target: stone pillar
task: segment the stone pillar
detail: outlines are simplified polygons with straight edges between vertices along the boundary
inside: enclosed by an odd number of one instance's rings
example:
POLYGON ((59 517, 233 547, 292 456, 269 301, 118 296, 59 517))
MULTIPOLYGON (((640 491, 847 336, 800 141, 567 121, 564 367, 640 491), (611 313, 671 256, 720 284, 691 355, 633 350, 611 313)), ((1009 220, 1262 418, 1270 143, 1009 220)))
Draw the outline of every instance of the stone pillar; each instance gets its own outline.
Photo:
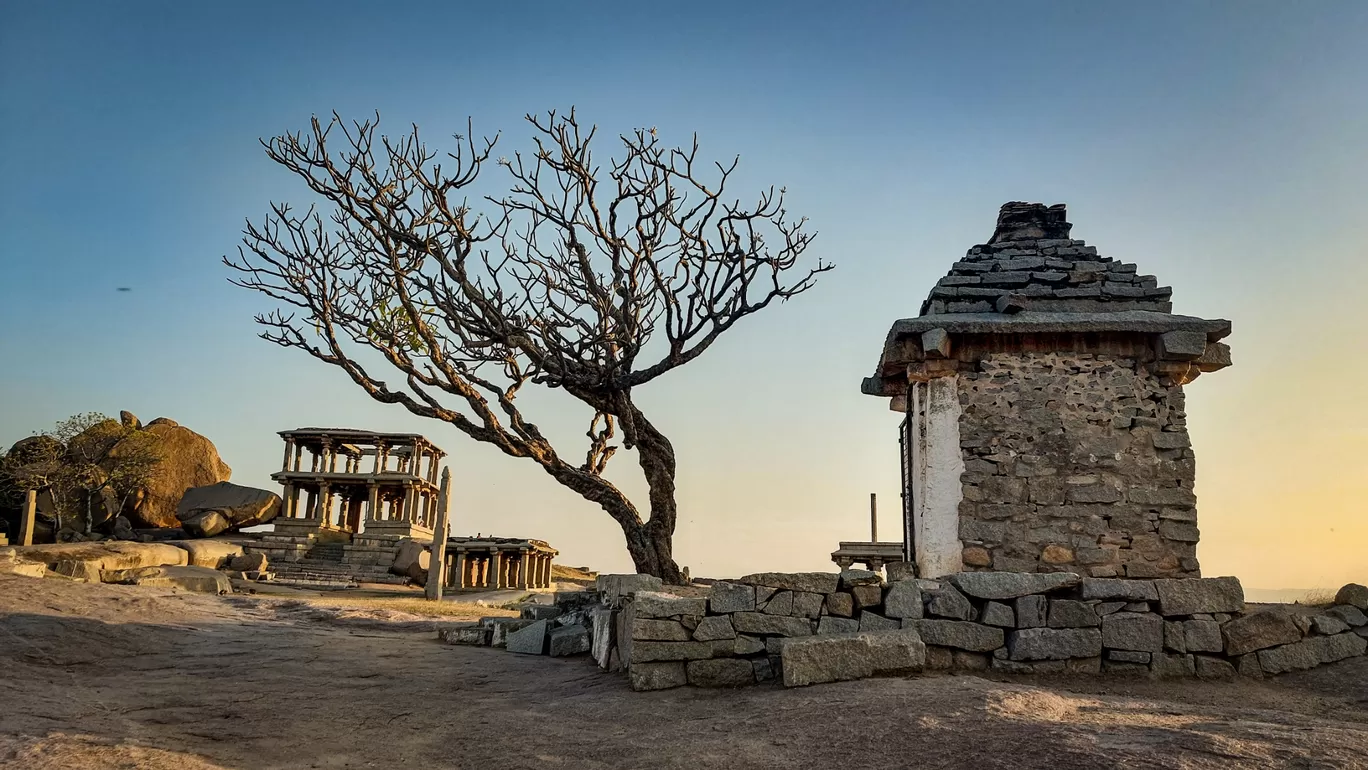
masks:
POLYGON ((312 488, 305 489, 305 503, 304 510, 305 514, 302 518, 313 518, 317 516, 317 492, 312 488))
POLYGON ((478 567, 478 578, 476 582, 476 587, 481 588, 487 588, 489 584, 491 560, 490 556, 485 556, 480 559, 478 567))
POLYGON ((521 551, 517 563, 517 572, 516 587, 524 591, 528 588, 529 576, 529 562, 531 554, 527 551, 521 551))
POLYGON ((37 493, 34 489, 26 491, 20 519, 19 534, 19 540, 17 544, 23 546, 33 545, 34 528, 36 509, 37 493))
POLYGON ((291 470, 290 463, 294 449, 294 443, 293 439, 286 439, 285 442, 284 456, 282 464, 282 471, 287 472, 291 470))
POLYGON ((380 520, 380 513, 378 509, 379 503, 379 487, 373 483, 368 485, 367 503, 366 512, 366 518, 373 520, 380 520))
POLYGON ((284 518, 295 518, 296 492, 294 485, 290 483, 286 483, 283 488, 281 516, 284 518))
POLYGON ((321 449, 317 451, 311 450, 311 472, 314 473, 318 472, 320 463, 321 449))
POLYGON ((958 392, 958 376, 931 377, 926 383, 914 382, 909 384, 909 420, 913 421, 909 492, 912 496, 914 533, 912 538, 919 576, 934 578, 961 572, 963 546, 959 538, 959 506, 963 496, 962 476, 966 470, 960 446, 959 422, 962 409, 958 392))
POLYGON ((300 469, 302 462, 303 445, 296 443, 294 446, 294 454, 293 467, 289 470, 297 471, 300 469))
POLYGON ((327 483, 320 485, 319 495, 320 507, 318 516, 321 526, 325 527, 329 525, 332 517, 333 501, 333 495, 329 485, 327 483))
POLYGON ((494 584, 489 588, 505 588, 505 584, 503 584, 503 553, 495 548, 491 548, 490 553, 491 571, 491 580, 494 584))
POLYGON ((457 550, 454 555, 453 562, 448 579, 448 585, 454 588, 459 589, 464 588, 465 555, 463 551, 457 550))
POLYGON ((362 508, 364 501, 363 497, 358 496, 348 498, 347 519, 347 527, 353 532, 360 532, 362 527, 362 508))
POLYGON ((436 519, 433 524, 434 534, 431 550, 430 568, 424 594, 429 600, 440 601, 442 597, 442 591, 446 578, 445 574, 446 570, 447 521, 450 489, 449 473, 443 476, 440 492, 440 499, 436 519))

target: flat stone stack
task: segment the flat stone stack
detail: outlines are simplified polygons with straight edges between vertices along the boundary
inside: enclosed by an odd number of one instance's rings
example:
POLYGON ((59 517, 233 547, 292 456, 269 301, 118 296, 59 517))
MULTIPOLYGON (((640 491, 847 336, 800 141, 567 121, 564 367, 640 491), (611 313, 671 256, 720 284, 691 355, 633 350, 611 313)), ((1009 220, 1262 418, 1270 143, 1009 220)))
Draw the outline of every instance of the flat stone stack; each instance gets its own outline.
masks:
POLYGON ((938 282, 921 308, 921 314, 1015 312, 1026 310, 1041 312, 1114 312, 1132 310, 1171 312, 1171 287, 1160 287, 1154 275, 1138 275, 1137 265, 1099 256, 1097 249, 1068 235, 1072 225, 1065 220, 1065 207, 1012 202, 1001 207, 998 229, 988 244, 972 246, 962 261, 954 263, 949 273, 938 282))

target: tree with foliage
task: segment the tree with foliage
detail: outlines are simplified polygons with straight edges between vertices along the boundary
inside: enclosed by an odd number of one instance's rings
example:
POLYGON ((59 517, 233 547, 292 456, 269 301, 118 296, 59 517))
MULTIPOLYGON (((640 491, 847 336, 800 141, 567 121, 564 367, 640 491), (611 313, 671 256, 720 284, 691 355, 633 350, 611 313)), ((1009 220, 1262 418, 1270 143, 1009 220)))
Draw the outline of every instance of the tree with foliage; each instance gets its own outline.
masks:
POLYGON ((700 162, 697 136, 688 148, 661 145, 654 128, 619 136, 621 156, 600 167, 590 149, 597 128, 583 128, 573 112, 526 117, 534 135, 532 151, 495 160, 508 182, 506 192, 469 198, 497 140, 457 135, 455 148, 441 158, 420 140, 417 126, 395 138, 378 133, 378 118, 348 124, 339 118, 262 142, 270 159, 300 177, 323 204, 298 215, 288 204, 274 204, 262 224, 248 223, 236 258, 223 260, 240 275, 232 281, 289 306, 257 317, 265 339, 338 367, 372 398, 445 423, 514 457, 528 458, 563 485, 599 506, 620 525, 637 571, 679 583, 683 577, 671 551, 677 516, 675 447, 635 402, 636 390, 697 358, 741 319, 808 290, 829 264, 798 268, 813 235, 784 210, 784 189, 762 191, 750 207, 727 197, 726 185, 738 165, 700 162), (526 384, 560 389, 588 407, 588 444, 580 462, 556 450, 515 399, 526 384), (622 449, 633 450, 648 487, 647 500, 639 506, 603 475, 620 437, 622 449))
POLYGON ((157 436, 94 412, 75 415, 56 424, 54 428, 17 443, 9 452, 0 457, 0 484, 13 492, 44 491, 50 495, 54 506, 54 530, 62 529, 63 520, 79 520, 81 529, 88 533, 105 517, 114 515, 148 482, 161 458, 157 436), (112 512, 104 502, 107 496, 114 501, 112 512))

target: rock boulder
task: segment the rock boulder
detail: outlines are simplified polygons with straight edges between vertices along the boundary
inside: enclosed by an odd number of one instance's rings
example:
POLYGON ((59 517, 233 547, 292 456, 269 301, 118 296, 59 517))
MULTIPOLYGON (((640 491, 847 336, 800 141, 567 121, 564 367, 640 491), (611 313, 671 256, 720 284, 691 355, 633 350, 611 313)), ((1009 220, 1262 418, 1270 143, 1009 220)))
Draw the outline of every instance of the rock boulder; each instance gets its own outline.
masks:
POLYGON ((421 582, 425 582, 430 562, 430 552, 428 546, 415 540, 404 540, 400 544, 390 570, 394 574, 408 577, 421 582))
POLYGON ((211 528, 202 524, 206 522, 207 514, 216 513, 226 520, 228 529, 236 529, 268 523, 280 513, 282 501, 280 497, 273 492, 234 484, 223 481, 215 484, 190 488, 185 491, 177 506, 176 517, 188 531, 194 533, 198 530, 207 530, 211 528))
POLYGON ((1368 587, 1360 584, 1350 583, 1341 588, 1337 594, 1334 604, 1354 606, 1360 610, 1368 611, 1368 587))
MULTIPOLYGON (((134 499, 130 500, 123 513, 138 527, 177 527, 180 523, 176 515, 178 505, 187 490, 228 480, 231 476, 231 468, 222 461, 212 442, 205 437, 166 418, 159 418, 147 424, 142 430, 157 437, 161 459, 152 478, 134 499)), ((110 454, 117 454, 120 449, 116 445, 110 454)))
POLYGON ((181 540, 167 543, 187 551, 187 565, 196 566, 218 569, 227 567, 232 560, 244 553, 241 545, 219 540, 181 540))

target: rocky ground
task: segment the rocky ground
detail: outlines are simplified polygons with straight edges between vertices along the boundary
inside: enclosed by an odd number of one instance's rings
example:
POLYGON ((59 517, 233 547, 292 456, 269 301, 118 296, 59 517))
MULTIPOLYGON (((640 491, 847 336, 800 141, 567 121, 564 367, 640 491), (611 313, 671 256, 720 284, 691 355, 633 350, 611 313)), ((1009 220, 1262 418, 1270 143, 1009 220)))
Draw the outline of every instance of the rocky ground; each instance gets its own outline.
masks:
POLYGON ((491 649, 437 644, 432 620, 382 609, 330 607, 284 598, 183 594, 163 589, 0 576, 0 768, 240 768, 491 767, 682 768, 905 767, 1049 768, 1368 767, 1368 658, 1271 680, 1225 683, 1058 679, 994 680, 964 675, 885 679, 786 690, 776 686, 724 692, 687 688, 632 694, 624 677, 602 674, 586 659, 529 658, 491 649))

